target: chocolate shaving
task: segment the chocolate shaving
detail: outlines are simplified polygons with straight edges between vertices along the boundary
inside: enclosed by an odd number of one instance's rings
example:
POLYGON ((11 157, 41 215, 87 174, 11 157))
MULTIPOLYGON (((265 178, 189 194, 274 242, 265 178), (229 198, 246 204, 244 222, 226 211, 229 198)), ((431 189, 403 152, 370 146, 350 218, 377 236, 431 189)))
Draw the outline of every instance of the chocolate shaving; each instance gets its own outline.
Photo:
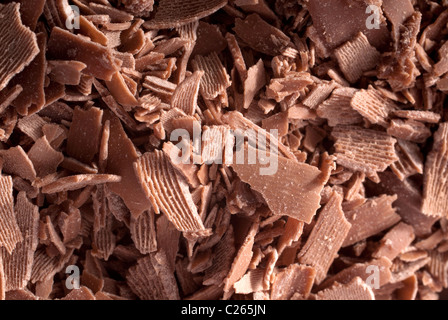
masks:
POLYGON ((193 0, 186 4, 181 0, 161 0, 155 13, 154 18, 145 23, 145 27, 155 29, 163 29, 177 27, 193 22, 210 15, 217 11, 226 5, 227 0, 193 0))
POLYGON ((448 150, 447 146, 448 132, 448 125, 443 122, 434 136, 434 144, 432 150, 427 157, 424 173, 424 184, 422 210, 423 213, 429 216, 446 216, 446 209, 448 205, 446 195, 448 186, 445 181, 446 171, 446 164, 448 160, 448 150))
POLYGON ((335 154, 337 163, 355 171, 365 172, 367 176, 374 178, 378 172, 382 172, 386 170, 388 166, 398 160, 394 148, 396 141, 388 135, 382 132, 351 126, 336 126, 332 132, 332 136, 336 139, 335 148, 336 152, 335 154))
POLYGON ((371 288, 359 277, 355 277, 350 283, 344 285, 337 283, 330 288, 318 292, 316 296, 316 300, 375 300, 375 295, 371 288))
POLYGON ((138 260, 137 264, 129 269, 129 272, 127 278, 127 282, 134 293, 138 295, 141 300, 178 300, 179 298, 178 288, 173 273, 166 269, 165 265, 166 261, 166 256, 159 254, 153 253, 143 258, 138 260))
POLYGON ((171 106, 182 110, 188 115, 194 115, 197 105, 197 101, 202 77, 205 73, 202 71, 196 71, 193 75, 186 79, 178 86, 173 94, 171 101, 171 106))
POLYGON ((280 272, 275 274, 274 283, 273 281, 271 292, 271 300, 288 300, 295 294, 299 294, 304 297, 305 297, 310 293, 315 279, 316 271, 311 267, 298 264, 292 264, 280 272))
POLYGON ((17 222, 23 237, 23 242, 18 243, 12 254, 7 253, 5 249, 2 249, 1 253, 3 261, 3 266, 5 274, 5 290, 7 291, 25 288, 31 276, 31 267, 33 263, 34 253, 38 244, 37 237, 39 213, 38 207, 30 203, 24 192, 20 192, 17 198, 17 202, 15 208, 17 218, 17 222))
POLYGON ((40 50, 38 46, 36 35, 29 29, 22 24, 20 14, 19 12, 20 4, 16 3, 5 4, 0 6, 0 12, 3 17, 0 26, 1 34, 0 42, 3 44, 0 50, 1 71, 0 82, 0 90, 2 90, 16 74, 22 71, 38 54, 40 50), (14 52, 9 49, 14 47, 14 52))
POLYGON ((79 107, 74 110, 71 127, 68 133, 67 144, 67 154, 72 157, 85 163, 91 162, 94 156, 97 154, 99 145, 101 129, 101 123, 103 115, 103 111, 97 108, 91 108, 88 110, 83 110, 79 107))
POLYGON ((352 108, 359 112, 362 116, 369 120, 372 123, 381 125, 386 127, 387 123, 386 120, 389 114, 397 108, 394 102, 385 97, 378 91, 372 88, 367 89, 369 90, 362 90, 356 93, 353 97, 351 103, 352 108))
POLYGON ((23 237, 16 218, 16 214, 14 211, 13 184, 11 176, 0 176, 0 201, 1 205, 0 216, 0 228, 3 232, 0 232, 0 245, 6 249, 9 254, 11 254, 16 246, 16 244, 22 241, 23 237))
POLYGON ((316 274, 314 279, 318 285, 325 277, 332 263, 350 230, 351 226, 346 219, 342 210, 342 197, 334 191, 332 196, 320 213, 316 223, 312 231, 305 244, 298 255, 300 263, 314 267, 316 274))
POLYGON ((138 174, 141 183, 156 213, 163 212, 179 231, 200 235, 204 235, 208 233, 198 215, 196 206, 194 204, 186 182, 175 170, 169 162, 166 156, 161 152, 157 150, 153 153, 148 153, 139 158, 134 165, 135 170, 138 174))
MULTIPOLYGON (((268 205, 274 214, 281 215, 286 215, 303 222, 310 223, 320 205, 320 193, 323 188, 320 169, 301 163, 297 163, 282 157, 278 157, 278 171, 272 175, 260 175, 260 165, 238 164, 232 164, 232 168, 238 175, 241 180, 247 183, 256 191, 262 194, 268 205), (282 186, 278 190, 278 194, 273 194, 266 186, 282 186), (301 192, 306 185, 306 193, 301 192)), ((250 150, 245 148, 246 151, 250 150)))
POLYGON ((212 52, 209 56, 203 56, 197 55, 192 62, 193 69, 197 72, 198 71, 202 71, 203 75, 201 80, 200 91, 203 98, 209 100, 213 100, 219 97, 220 101, 226 104, 227 97, 226 90, 231 84, 229 77, 216 52, 212 52))
POLYGON ((14 147, 7 150, 0 150, 0 156, 3 161, 3 170, 4 172, 17 175, 32 182, 36 179, 36 171, 32 161, 29 157, 19 145, 18 147, 14 147))
POLYGON ((116 71, 118 71, 118 66, 109 49, 98 44, 87 40, 79 35, 75 35, 57 27, 52 30, 48 44, 48 54, 52 59, 74 60, 82 62, 86 65, 85 73, 102 80, 110 80, 116 71))
POLYGON ((94 185, 106 183, 113 183, 122 181, 120 176, 108 174, 81 174, 83 175, 78 175, 61 178, 53 182, 42 187, 42 193, 54 193, 64 191, 75 190, 83 188, 89 185, 94 185))
POLYGON ((380 58, 380 54, 375 47, 371 46, 366 36, 361 32, 352 40, 347 42, 335 50, 334 53, 338 61, 340 68, 344 74, 346 79, 351 83, 354 83, 360 79, 363 73, 375 68, 380 58))
POLYGON ((388 196, 384 195, 378 198, 369 200, 357 208, 344 212, 348 221, 352 225, 342 246, 346 247, 369 237, 389 228, 400 220, 400 216, 395 211, 391 204, 397 199, 397 196, 388 196), (368 223, 371 219, 375 219, 375 224, 368 223), (371 209, 375 207, 375 211, 371 209))
POLYGON ((234 30, 238 37, 242 39, 246 43, 254 50, 268 55, 275 56, 283 53, 291 43, 291 40, 280 30, 272 26, 261 18, 258 14, 252 14, 247 16, 245 20, 240 19, 236 19, 234 30))

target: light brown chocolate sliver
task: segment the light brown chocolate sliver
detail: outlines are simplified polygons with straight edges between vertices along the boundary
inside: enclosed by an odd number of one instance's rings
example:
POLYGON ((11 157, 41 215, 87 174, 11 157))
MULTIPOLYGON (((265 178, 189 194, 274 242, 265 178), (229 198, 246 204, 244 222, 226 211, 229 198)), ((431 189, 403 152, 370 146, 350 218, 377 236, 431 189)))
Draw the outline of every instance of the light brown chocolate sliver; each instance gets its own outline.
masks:
POLYGON ((390 227, 396 223, 401 219, 392 205, 393 202, 397 200, 397 196, 391 196, 383 195, 383 196, 366 201, 363 205, 350 211, 344 212, 348 221, 352 226, 342 246, 346 247, 376 234, 390 227), (371 223, 371 221, 375 221, 375 223, 371 223))
POLYGON ((400 223, 389 231, 383 238, 379 247, 371 256, 375 258, 386 257, 392 261, 395 258, 401 253, 412 243, 415 238, 414 231, 412 227, 404 223, 400 223))
POLYGON ((252 48, 256 51, 270 55, 275 56, 283 53, 290 43, 290 38, 280 30, 271 25, 262 19, 258 14, 254 13, 247 16, 245 20, 240 19, 236 19, 234 30, 238 37, 239 37, 252 48))
POLYGON ((371 288, 359 277, 355 277, 350 283, 344 285, 337 283, 330 288, 318 292, 316 296, 316 300, 375 300, 375 295, 371 288))
POLYGON ((290 265, 286 268, 276 273, 274 277, 274 281, 272 285, 271 294, 271 300, 289 300, 293 295, 297 293, 305 297, 310 293, 315 280, 316 272, 313 267, 297 264, 298 263, 290 265))
POLYGON ((36 171, 32 161, 30 159, 21 146, 16 146, 18 147, 13 147, 7 150, 0 150, 0 156, 3 161, 3 171, 11 174, 15 174, 31 182, 35 181, 36 175, 36 171))
POLYGON ((121 181, 121 177, 116 175, 106 174, 80 174, 82 175, 77 175, 61 178, 53 182, 42 187, 42 193, 54 193, 64 191, 75 190, 83 188, 90 185, 94 185, 108 183, 115 183, 121 181))
POLYGON ((362 89, 353 96, 351 103, 352 108, 359 112, 362 116, 369 120, 372 123, 378 124, 384 126, 388 125, 386 120, 391 112, 395 111, 397 107, 394 102, 390 100, 384 96, 380 92, 372 88, 370 88, 367 90, 362 89))
POLYGON ((229 77, 226 70, 223 65, 216 52, 212 52, 212 53, 206 56, 202 56, 198 55, 192 60, 192 64, 194 71, 203 71, 204 73, 201 80, 200 90, 201 94, 204 98, 209 100, 213 100, 219 97, 224 99, 226 96, 226 90, 231 84, 229 77))
POLYGON ((429 216, 446 216, 446 209, 448 206, 448 185, 446 178, 448 174, 447 170, 448 166, 448 147, 447 143, 448 139, 448 124, 443 122, 434 136, 434 144, 432 150, 427 157, 424 172, 424 184, 423 197, 422 212, 429 216))
POLYGON ((108 187, 113 192, 120 196, 133 215, 136 217, 150 208, 151 204, 143 190, 139 182, 139 179, 134 171, 133 165, 134 161, 138 159, 139 156, 135 147, 130 139, 129 139, 120 122, 117 118, 110 119, 110 134, 108 147, 109 151, 106 172, 116 174, 122 177, 121 182, 109 184, 108 187))
POLYGON ((337 163, 351 170, 364 172, 369 177, 375 177, 376 173, 385 171, 389 165, 398 160, 394 148, 396 141, 384 132, 370 130, 352 126, 336 126, 332 132, 332 136, 336 138, 335 148, 336 152, 335 154, 337 163))
POLYGON ((145 27, 153 29, 164 29, 176 27, 192 22, 193 22, 210 15, 217 11, 226 5, 227 0, 193 0, 188 2, 187 4, 181 0, 161 0, 157 9, 154 18, 148 21, 144 25, 145 27))
POLYGON ((354 83, 359 80, 364 72, 375 68, 380 58, 380 54, 375 47, 371 46, 366 36, 361 32, 352 40, 347 42, 335 50, 334 53, 341 69, 344 74, 346 79, 351 83, 354 83))
POLYGON ((177 108, 184 111, 188 115, 194 115, 197 106, 197 102, 201 80, 204 74, 204 71, 197 71, 187 78, 181 83, 177 87, 172 97, 171 101, 171 105, 173 108, 177 108))
POLYGON ((250 264, 253 253, 253 249, 254 239, 259 227, 259 222, 254 222, 250 228, 247 235, 238 251, 232 264, 229 272, 227 276, 224 281, 224 291, 228 292, 232 289, 234 284, 242 278, 246 272, 250 264))
MULTIPOLYGON (((268 205, 274 214, 279 215, 286 215, 303 222, 310 223, 317 210, 320 206, 320 194, 323 188, 323 184, 320 170, 307 164, 300 163, 278 156, 278 169, 276 173, 271 175, 260 175, 260 164, 256 165, 250 164, 239 164, 235 163, 231 165, 241 180, 249 184, 253 189, 262 194, 268 205), (270 188, 276 188, 277 193, 272 193, 270 188)), ((246 146, 245 151, 249 151, 246 146)))
POLYGON ((103 80, 110 80, 116 71, 118 71, 118 66, 109 49, 98 44, 87 40, 78 35, 75 35, 57 27, 52 30, 48 44, 48 53, 51 58, 55 59, 70 60, 74 60, 82 62, 87 66, 85 70, 87 74, 103 80))
POLYGON ((146 254, 157 251, 157 245, 155 225, 155 219, 153 210, 149 210, 144 212, 137 218, 131 217, 130 228, 131 236, 137 249, 143 254, 146 254))
POLYGON ((39 211, 37 206, 30 203, 24 192, 19 192, 15 209, 17 217, 17 223, 21 231, 24 241, 18 243, 12 254, 7 253, 3 247, 1 250, 1 255, 3 258, 3 266, 5 274, 6 283, 5 287, 6 291, 21 289, 25 288, 31 276, 31 269, 34 257, 34 252, 37 246, 38 242, 37 234, 38 230, 39 211))
POLYGON ((325 277, 328 271, 351 228, 351 224, 346 219, 342 210, 342 198, 338 193, 333 192, 332 196, 320 213, 316 223, 312 231, 305 244, 298 255, 300 264, 312 266, 316 271, 315 280, 318 285, 325 277))
POLYGON ((163 152, 157 150, 153 153, 147 153, 141 157, 135 162, 134 167, 140 182, 156 213, 162 211, 175 226, 179 231, 201 234, 205 234, 208 232, 205 228, 198 214, 196 206, 194 204, 186 182, 174 169, 163 152))
POLYGON ((49 143, 46 137, 44 136, 39 138, 31 148, 28 153, 28 157, 32 162, 36 171, 37 176, 42 177, 56 172, 59 165, 63 162, 64 158, 63 154, 55 150, 49 143))
POLYGON ((127 276, 127 282, 132 290, 136 294, 143 300, 179 300, 179 294, 174 274, 169 271, 164 264, 166 263, 166 258, 163 254, 151 253, 150 255, 138 260, 137 264, 129 269, 129 272, 127 276))
POLYGON ((14 209, 13 184, 11 176, 5 176, 1 175, 0 178, 0 228, 0 246, 5 248, 10 255, 16 246, 16 244, 22 241, 23 237, 20 229, 17 222, 17 218, 14 209))
POLYGON ((103 112, 100 108, 93 107, 88 110, 84 110, 78 107, 74 110, 72 122, 68 135, 66 151, 68 155, 82 162, 87 163, 91 162, 93 158, 98 152, 102 123, 103 112))
POLYGON ((321 103, 317 108, 317 115, 328 120, 328 124, 332 127, 339 125, 350 125, 357 124, 362 122, 362 116, 355 110, 351 106, 351 101, 354 95, 357 91, 357 89, 351 88, 336 88, 333 92, 330 98, 321 103))
POLYGON ((0 50, 0 65, 2 66, 0 70, 0 90, 6 87, 12 77, 23 70, 34 58, 39 52, 36 35, 21 23, 21 20, 19 10, 20 5, 16 3, 11 3, 4 5, 0 5, 0 13, 3 17, 0 24, 0 43, 2 43, 0 50), (14 47, 14 52, 9 49, 14 47))

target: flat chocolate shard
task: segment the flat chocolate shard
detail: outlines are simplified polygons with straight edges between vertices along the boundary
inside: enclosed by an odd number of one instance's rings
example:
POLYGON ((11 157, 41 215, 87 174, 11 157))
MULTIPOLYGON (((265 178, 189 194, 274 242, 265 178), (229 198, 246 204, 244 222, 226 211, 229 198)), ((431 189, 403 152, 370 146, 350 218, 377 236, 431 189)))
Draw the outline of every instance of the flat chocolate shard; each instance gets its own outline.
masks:
POLYGON ((106 174, 80 174, 82 175, 77 175, 65 177, 61 178, 42 187, 42 192, 50 194, 51 193, 55 193, 65 191, 75 190, 83 188, 90 185, 95 185, 107 183, 115 183, 121 181, 121 177, 116 175, 106 174))
POLYGON ((330 199, 320 213, 316 223, 312 231, 305 244, 298 255, 300 264, 312 266, 316 271, 315 280, 318 285, 325 277, 327 273, 344 241, 349 232, 351 225, 346 219, 342 210, 342 197, 334 191, 330 199))
POLYGON ((240 131, 245 134, 250 141, 256 141, 259 139, 266 142, 265 146, 259 145, 257 146, 261 149, 265 149, 272 150, 271 152, 276 153, 284 157, 297 162, 296 156, 283 144, 279 140, 273 132, 268 132, 257 125, 245 117, 239 112, 233 111, 235 112, 229 112, 222 116, 222 121, 229 126, 235 131, 240 131), (276 151, 274 146, 278 146, 278 151, 276 151))
POLYGON ((371 260, 364 263, 356 263, 344 269, 335 275, 328 278, 319 286, 323 288, 327 288, 332 285, 336 282, 342 284, 349 284, 354 278, 358 277, 365 281, 372 275, 372 271, 368 270, 376 270, 378 278, 376 284, 381 287, 390 282, 392 278, 391 267, 392 267, 392 263, 388 258, 382 257, 383 258, 371 260))
POLYGON ((204 99, 211 100, 218 99, 226 105, 227 95, 226 90, 231 84, 229 76, 216 52, 212 52, 209 56, 203 56, 197 55, 192 61, 193 70, 204 72, 201 80, 200 91, 204 99))
POLYGON ((281 31, 263 20, 258 14, 254 13, 247 16, 245 20, 240 19, 236 19, 234 31, 235 31, 236 35, 256 51, 273 56, 279 55, 285 52, 285 51, 291 43, 290 38, 281 31))
POLYGON ((47 42, 47 36, 40 32, 37 36, 37 41, 39 49, 39 53, 33 60, 22 72, 18 74, 11 80, 10 85, 14 86, 19 85, 24 89, 12 103, 12 104, 17 110, 20 115, 28 115, 37 112, 43 108, 46 102, 45 97, 44 86, 46 66, 46 62, 45 55, 47 42))
POLYGON ((187 78, 180 84, 178 86, 173 94, 171 101, 171 105, 173 108, 177 108, 184 111, 188 115, 194 115, 197 107, 197 101, 202 78, 204 74, 204 71, 197 71, 187 78))
POLYGON ((138 218, 131 217, 130 230, 133 241, 137 249, 143 254, 148 254, 157 250, 157 245, 155 225, 155 219, 153 210, 148 210, 140 215, 138 218))
POLYGON ((361 123, 363 118, 359 112, 353 109, 351 105, 351 101, 353 97, 357 90, 353 88, 336 88, 333 92, 330 98, 318 105, 316 112, 319 117, 327 119, 329 126, 334 127, 338 125, 351 125, 361 123))
POLYGON ((296 263, 290 265, 286 268, 280 271, 275 274, 274 281, 272 285, 271 294, 271 300, 289 300, 295 294, 299 294, 304 297, 306 297, 310 294, 312 287, 314 283, 316 272, 313 268, 308 266, 302 265, 296 263))
POLYGON ((16 247, 16 244, 21 242, 23 238, 20 228, 17 221, 17 216, 14 211, 13 182, 11 176, 0 176, 0 204, 1 202, 0 211, 0 230, 2 230, 0 233, 0 246, 5 248, 10 255, 16 247))
POLYGON ((152 253, 147 256, 138 260, 137 264, 129 269, 126 279, 129 286, 138 297, 143 300, 179 300, 179 293, 175 277, 173 272, 166 268, 166 255, 156 253, 152 253))
POLYGON ((16 74, 22 71, 38 54, 40 50, 38 46, 36 35, 28 28, 23 25, 21 19, 19 9, 21 4, 15 3, 5 4, 0 6, 0 13, 2 17, 0 25, 0 43, 2 43, 2 47, 0 49, 0 64, 2 67, 0 71, 0 90, 2 90, 16 74), (14 47, 14 52, 9 49, 14 47))
POLYGON ((116 72, 112 77, 111 81, 106 81, 106 85, 114 99, 128 111, 133 107, 137 106, 138 102, 134 95, 130 90, 126 82, 124 76, 120 72, 116 72))
POLYGON ((194 48, 192 53, 192 57, 198 54, 204 56, 208 55, 212 52, 219 52, 223 51, 226 47, 227 43, 220 30, 218 26, 204 22, 205 21, 199 21, 197 32, 197 40, 194 48))
POLYGON ((361 32, 352 40, 345 43, 334 51, 337 61, 338 59, 339 66, 345 77, 350 83, 355 83, 360 79, 364 72, 371 70, 375 68, 380 59, 380 54, 375 47, 371 46, 366 36, 361 32))
POLYGON ((344 285, 337 283, 330 288, 319 291, 316 295, 316 300, 375 300, 375 295, 370 286, 368 286, 360 277, 356 277, 349 283, 344 285))
POLYGON ((401 216, 403 221, 413 227, 417 236, 422 237, 431 233, 433 224, 440 218, 436 217, 433 217, 423 214, 421 210, 422 206, 422 196, 419 186, 408 179, 401 181, 399 179, 394 173, 387 171, 379 174, 381 181, 379 185, 380 189, 377 192, 384 192, 391 195, 397 195, 398 197, 394 204, 397 209, 397 213, 401 216))
POLYGON ((191 1, 186 4, 181 0, 163 0, 159 2, 158 8, 155 11, 154 17, 146 22, 145 21, 144 27, 152 29, 165 29, 177 27, 193 22, 208 16, 219 10, 227 4, 227 0, 195 0, 191 1))
POLYGON ((121 182, 109 184, 108 187, 111 191, 120 196, 135 218, 137 217, 143 212, 147 210, 151 207, 151 203, 147 197, 143 189, 140 184, 139 179, 134 170, 133 163, 140 157, 132 141, 129 139, 120 122, 117 118, 113 118, 110 122, 110 135, 108 147, 109 151, 106 172, 118 175, 122 177, 121 182))
POLYGON ((386 257, 392 261, 395 258, 401 253, 412 243, 415 238, 414 230, 411 226, 404 223, 400 223, 390 230, 383 238, 380 243, 380 247, 371 255, 375 258, 386 257))
POLYGON ((134 164, 134 168, 140 182, 156 213, 162 211, 175 226, 180 231, 194 234, 199 236, 208 234, 209 232, 204 226, 202 221, 199 216, 186 182, 182 176, 176 172, 166 156, 160 151, 157 150, 153 153, 147 153, 138 159, 134 164))
POLYGON ((377 172, 382 172, 386 170, 388 166, 398 160, 395 151, 395 146, 396 140, 383 132, 352 126, 336 126, 332 132, 332 136, 336 139, 335 148, 335 154, 337 163, 351 170, 364 172, 369 178, 377 176, 377 172))
POLYGON ((64 297, 60 299, 62 300, 66 300, 70 301, 83 300, 85 301, 90 300, 96 300, 96 299, 93 293, 90 289, 85 286, 82 286, 78 289, 74 289, 64 297))
POLYGON ((417 174, 423 174, 423 156, 418 146, 414 143, 402 140, 398 140, 396 147, 397 155, 399 159, 398 161, 391 165, 391 169, 397 176, 402 181, 408 177, 417 174))
POLYGON ((122 2, 125 9, 127 11, 133 15, 136 16, 145 16, 143 17, 149 16, 149 15, 153 10, 154 4, 154 0, 123 0, 122 2))
POLYGON ((434 136, 434 143, 431 151, 428 155, 425 165, 424 174, 424 184, 423 197, 422 212, 429 216, 445 217, 447 214, 446 209, 448 206, 448 198, 446 195, 448 192, 448 185, 446 179, 447 174, 448 152, 448 147, 447 143, 448 139, 448 123, 442 123, 434 136))
POLYGON ((253 253, 254 238, 259 228, 259 222, 254 222, 251 226, 249 230, 234 259, 229 272, 227 276, 224 281, 224 291, 229 292, 233 288, 234 284, 242 278, 246 272, 250 264, 253 253))
POLYGON ((25 152, 21 146, 16 146, 18 147, 13 147, 7 150, 0 150, 0 156, 3 161, 3 171, 10 174, 14 174, 19 176, 24 179, 26 179, 31 182, 35 181, 36 175, 36 171, 32 161, 29 157, 25 152))
POLYGON ((52 59, 73 60, 80 61, 87 66, 84 72, 97 78, 103 80, 111 80, 113 75, 118 71, 118 66, 110 50, 96 43, 89 41, 82 37, 56 27, 52 30, 48 44, 48 54, 52 59))
POLYGON ((342 246, 345 247, 356 243, 389 228, 393 225, 400 221, 400 217, 392 206, 393 202, 397 200, 397 196, 389 196, 383 195, 383 196, 373 199, 368 200, 362 205, 350 211, 346 211, 345 214, 348 221, 352 226, 342 246), (374 225, 368 221, 375 221, 374 225))
POLYGON ((398 108, 393 101, 384 96, 380 92, 372 88, 370 88, 367 90, 362 89, 353 96, 351 103, 352 108, 360 113, 364 117, 370 121, 371 123, 378 124, 383 126, 387 126, 387 119, 390 113, 396 110, 398 108))
MULTIPOLYGON (((276 215, 286 215, 303 222, 310 223, 317 210, 320 206, 320 194, 323 188, 323 182, 321 178, 322 172, 317 168, 304 163, 300 163, 278 156, 278 170, 274 174, 260 175, 260 165, 233 163, 231 166, 241 180, 249 184, 251 188, 261 194, 272 211, 276 215), (278 193, 274 194, 268 189, 274 186, 278 186, 278 193)), ((245 151, 249 150, 246 146, 245 151)))
POLYGON ((69 130, 68 134, 66 151, 68 155, 78 160, 87 164, 90 163, 98 152, 102 125, 103 110, 93 107, 88 110, 84 110, 78 107, 76 107, 73 113, 72 123, 69 130))
POLYGON ((283 78, 277 78, 271 79, 270 84, 266 88, 266 97, 270 99, 274 99, 276 102, 280 102, 289 96, 297 93, 304 89, 313 83, 312 79, 310 74, 306 72, 302 72, 298 73, 292 73, 287 76, 283 78))
POLYGON ((440 114, 435 113, 431 111, 409 110, 398 110, 393 113, 393 114, 398 117, 417 121, 427 123, 437 123, 439 122, 441 118, 440 114))
POLYGON ((68 262, 72 255, 74 250, 67 250, 66 254, 62 256, 57 255, 55 256, 49 256, 46 252, 45 248, 39 248, 34 254, 34 258, 31 275, 31 283, 42 282, 53 278, 55 274, 62 270, 66 263, 68 262))
POLYGON ((11 255, 3 247, 1 250, 1 255, 3 259, 3 265, 6 281, 5 287, 6 291, 21 289, 25 288, 31 276, 31 269, 34 257, 34 251, 36 250, 38 242, 38 230, 39 212, 38 207, 29 202, 26 196, 25 192, 20 192, 17 198, 17 202, 15 208, 17 218, 17 222, 23 237, 23 242, 18 243, 11 255))
POLYGON ((388 134, 394 137, 404 140, 419 143, 423 143, 432 135, 431 130, 422 123, 412 120, 405 120, 393 119, 390 123, 387 129, 388 134))
POLYGON ((344 43, 353 39, 360 32, 364 33, 372 45, 379 49, 386 45, 389 37, 386 22, 381 10, 379 10, 378 21, 372 21, 372 14, 375 12, 366 13, 368 8, 369 4, 376 4, 379 8, 381 5, 379 1, 368 2, 362 1, 352 1, 348 6, 345 0, 333 0, 329 1, 324 4, 317 0, 311 0, 306 4, 313 21, 313 27, 315 28, 316 36, 320 37, 323 47, 328 51, 336 48, 344 43), (378 28, 369 28, 374 22, 378 22, 378 28), (339 23, 342 21, 346 23, 339 23))
POLYGON ((254 270, 249 270, 239 281, 234 284, 235 292, 237 294, 248 294, 264 290, 266 290, 263 285, 263 281, 265 270, 263 269, 256 269, 254 270))
POLYGON ((50 144, 44 135, 43 137, 39 138, 31 148, 28 153, 28 156, 32 163, 38 177, 44 177, 48 175, 56 172, 59 165, 63 162, 64 158, 62 152, 56 151, 50 144))
POLYGON ((69 61, 53 60, 48 62, 48 70, 50 72, 49 76, 51 80, 65 85, 79 85, 81 80, 82 74, 81 72, 87 67, 84 63, 77 61, 69 61))
POLYGON ((336 82, 334 81, 324 81, 321 83, 317 84, 301 103, 307 107, 313 109, 315 109, 327 99, 338 86, 336 82))

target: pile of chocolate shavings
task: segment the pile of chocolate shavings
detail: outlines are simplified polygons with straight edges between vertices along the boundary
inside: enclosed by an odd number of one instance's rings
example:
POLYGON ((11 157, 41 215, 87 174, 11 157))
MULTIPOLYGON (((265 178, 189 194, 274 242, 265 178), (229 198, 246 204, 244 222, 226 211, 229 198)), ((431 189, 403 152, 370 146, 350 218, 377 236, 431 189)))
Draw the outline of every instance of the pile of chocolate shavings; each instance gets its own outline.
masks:
POLYGON ((448 284, 448 121, 444 105, 448 88, 448 9, 445 1, 401 0, 158 0, 17 0, 0 3, 0 299, 85 299, 96 300, 139 299, 375 299, 422 300, 443 298, 448 284), (216 164, 224 142, 231 141, 229 130, 249 130, 278 148, 265 150, 278 158, 278 171, 272 175, 260 175, 261 164, 216 164), (179 163, 172 156, 178 147, 169 137, 177 128, 208 137, 198 154, 186 155, 195 162, 179 163), (80 288, 71 290, 66 285, 67 267, 80 269, 80 288), (378 27, 368 28, 366 6, 379 6, 378 27))

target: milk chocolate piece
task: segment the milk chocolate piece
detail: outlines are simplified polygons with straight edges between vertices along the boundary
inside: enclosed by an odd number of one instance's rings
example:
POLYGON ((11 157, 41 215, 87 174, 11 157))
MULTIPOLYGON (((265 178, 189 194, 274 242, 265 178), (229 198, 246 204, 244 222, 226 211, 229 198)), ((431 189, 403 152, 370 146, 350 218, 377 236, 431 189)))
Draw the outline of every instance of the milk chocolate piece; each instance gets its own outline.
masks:
POLYGON ((6 87, 12 77, 23 70, 38 54, 40 50, 38 46, 36 35, 28 28, 22 24, 19 9, 20 5, 17 3, 11 3, 0 6, 0 11, 3 17, 2 21, 0 25, 2 46, 0 49, 0 59, 2 67, 2 70, 0 78, 0 90, 6 87), (9 49, 13 47, 15 48, 14 52, 9 49))

